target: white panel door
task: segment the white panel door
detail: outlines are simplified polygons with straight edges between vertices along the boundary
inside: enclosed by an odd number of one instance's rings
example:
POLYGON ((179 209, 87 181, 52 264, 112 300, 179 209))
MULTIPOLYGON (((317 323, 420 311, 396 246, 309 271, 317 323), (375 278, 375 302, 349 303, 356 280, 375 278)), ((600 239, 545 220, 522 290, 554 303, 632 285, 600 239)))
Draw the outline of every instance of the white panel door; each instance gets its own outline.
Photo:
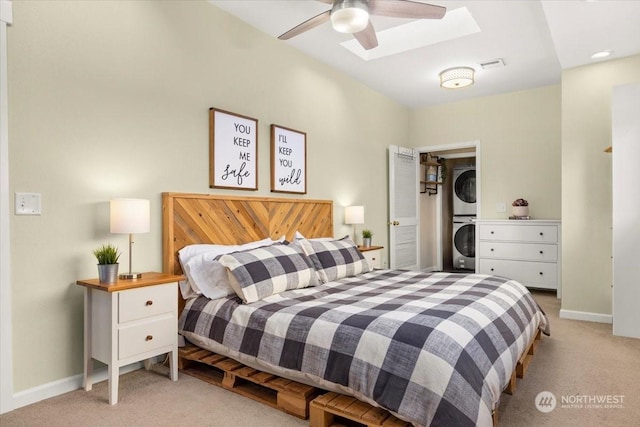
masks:
POLYGON ((390 269, 419 270, 419 174, 419 153, 412 149, 390 145, 389 150, 389 240, 390 248, 389 253, 390 269))
POLYGON ((612 112, 612 167, 613 195, 612 199, 613 217, 613 293, 612 298, 613 334, 640 339, 640 311, 638 307, 640 300, 640 288, 639 284, 640 270, 640 248, 638 241, 640 234, 640 201, 637 184, 640 180, 640 171, 637 166, 640 158, 640 124, 638 120, 640 116, 640 83, 613 87, 612 112))

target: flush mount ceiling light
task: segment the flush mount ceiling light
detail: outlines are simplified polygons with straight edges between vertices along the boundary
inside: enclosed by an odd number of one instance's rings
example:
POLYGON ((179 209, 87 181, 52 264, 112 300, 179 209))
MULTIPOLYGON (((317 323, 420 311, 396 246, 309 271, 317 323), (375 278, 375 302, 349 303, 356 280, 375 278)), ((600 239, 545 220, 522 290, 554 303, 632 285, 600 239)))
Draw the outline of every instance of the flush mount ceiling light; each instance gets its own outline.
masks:
POLYGON ((440 73, 440 85, 444 88, 453 89, 460 88, 472 85, 474 82, 474 69, 469 67, 456 67, 454 68, 446 69, 440 73))
POLYGON ((612 51, 610 50, 607 50, 603 51, 597 52, 591 55, 591 59, 600 59, 605 58, 611 55, 612 51))
POLYGON ((331 20, 333 28, 338 32, 351 34, 359 32, 363 30, 367 27, 369 20, 369 12, 368 7, 363 1, 357 0, 345 0, 341 2, 334 2, 331 13, 331 20))

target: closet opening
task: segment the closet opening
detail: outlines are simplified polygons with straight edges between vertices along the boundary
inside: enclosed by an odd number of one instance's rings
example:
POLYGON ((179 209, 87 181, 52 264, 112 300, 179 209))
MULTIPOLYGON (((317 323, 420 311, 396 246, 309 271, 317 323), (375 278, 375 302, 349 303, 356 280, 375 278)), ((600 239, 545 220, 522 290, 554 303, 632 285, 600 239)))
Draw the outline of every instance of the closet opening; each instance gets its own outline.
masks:
POLYGON ((420 241, 420 267, 422 271, 474 272, 476 268, 475 250, 477 245, 475 234, 475 221, 480 215, 480 145, 479 141, 447 145, 423 147, 417 150, 420 154, 420 209, 419 219, 420 241))

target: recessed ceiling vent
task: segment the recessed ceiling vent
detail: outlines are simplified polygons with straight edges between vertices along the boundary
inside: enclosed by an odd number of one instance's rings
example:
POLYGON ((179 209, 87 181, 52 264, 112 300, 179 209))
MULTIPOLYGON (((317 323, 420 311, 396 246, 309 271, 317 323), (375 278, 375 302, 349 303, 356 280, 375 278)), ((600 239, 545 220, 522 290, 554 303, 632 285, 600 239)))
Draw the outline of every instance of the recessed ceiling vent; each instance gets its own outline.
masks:
POLYGON ((486 62, 481 64, 482 69, 488 69, 501 68, 505 66, 505 65, 504 61, 500 58, 494 60, 486 62))

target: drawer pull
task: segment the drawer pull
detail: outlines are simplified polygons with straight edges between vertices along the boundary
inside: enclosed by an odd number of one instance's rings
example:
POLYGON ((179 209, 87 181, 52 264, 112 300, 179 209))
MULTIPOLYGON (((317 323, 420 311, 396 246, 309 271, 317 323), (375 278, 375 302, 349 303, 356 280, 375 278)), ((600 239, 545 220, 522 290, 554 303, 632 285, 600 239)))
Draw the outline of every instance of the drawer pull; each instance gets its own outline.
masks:
POLYGON ((542 236, 545 234, 542 232, 540 232, 539 235, 542 236))
POLYGON ((489 270, 493 272, 494 270, 494 268, 492 268, 489 270))
POLYGON ((494 250, 494 248, 491 248, 490 251, 493 252, 494 250))
POLYGON ((148 306, 149 306, 153 305, 153 301, 151 300, 147 300, 149 301, 146 301, 145 305, 148 306))
POLYGON ((151 335, 147 335, 145 339, 145 341, 151 341, 153 338, 153 336, 151 335))
POLYGON ((543 272, 539 272, 539 275, 543 275, 543 272))
POLYGON ((538 252, 541 254, 543 254, 543 251, 541 250, 538 252))
POLYGON ((489 233, 493 235, 494 233, 494 231, 492 231, 489 233))

